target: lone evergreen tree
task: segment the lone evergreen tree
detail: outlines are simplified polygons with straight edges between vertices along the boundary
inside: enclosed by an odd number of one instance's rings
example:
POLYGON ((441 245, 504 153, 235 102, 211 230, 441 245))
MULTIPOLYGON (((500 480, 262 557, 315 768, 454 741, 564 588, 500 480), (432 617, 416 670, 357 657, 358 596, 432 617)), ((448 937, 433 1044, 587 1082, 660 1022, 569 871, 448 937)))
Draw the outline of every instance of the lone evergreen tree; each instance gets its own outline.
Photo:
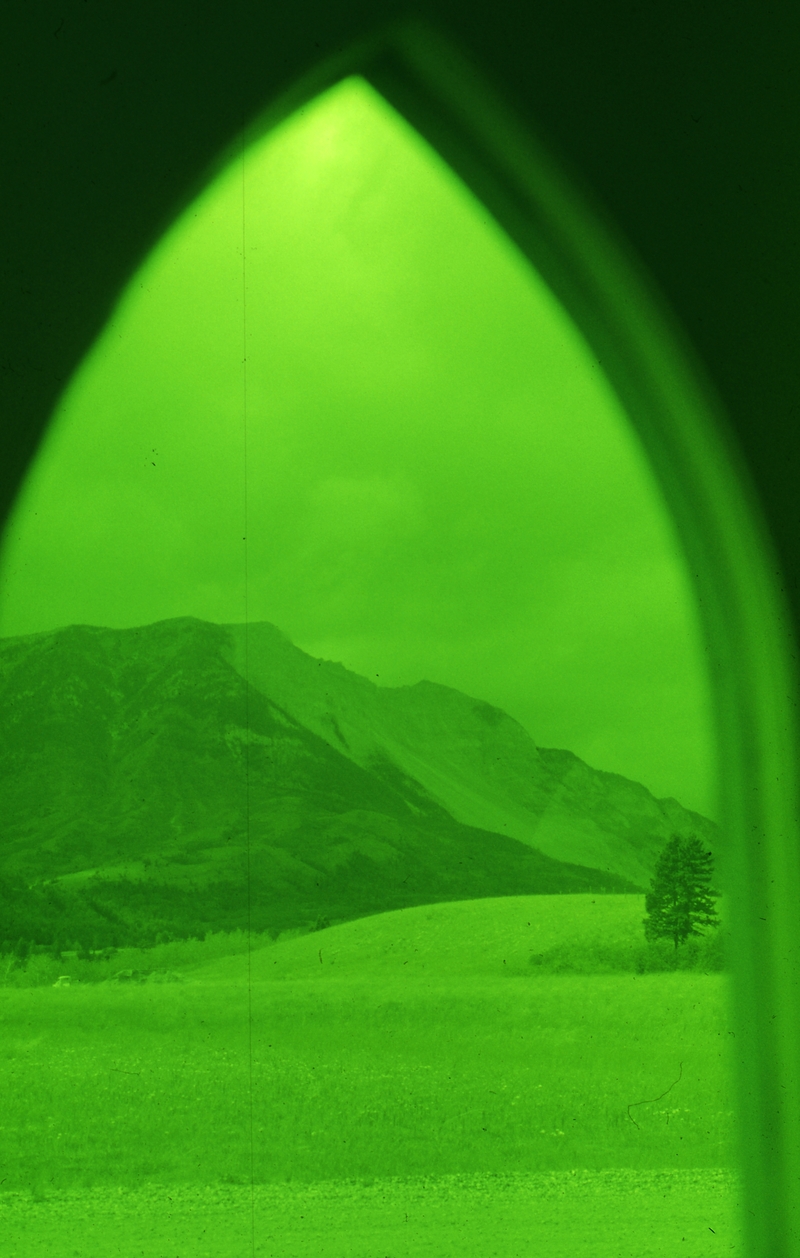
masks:
POLYGON ((646 896, 645 905, 648 916, 643 921, 646 939, 672 938, 675 949, 691 935, 701 935, 705 932, 697 927, 715 926, 720 922, 713 903, 719 893, 710 888, 713 865, 713 854, 704 850, 702 843, 694 835, 685 839, 678 835, 672 835, 657 862, 650 892, 646 896))

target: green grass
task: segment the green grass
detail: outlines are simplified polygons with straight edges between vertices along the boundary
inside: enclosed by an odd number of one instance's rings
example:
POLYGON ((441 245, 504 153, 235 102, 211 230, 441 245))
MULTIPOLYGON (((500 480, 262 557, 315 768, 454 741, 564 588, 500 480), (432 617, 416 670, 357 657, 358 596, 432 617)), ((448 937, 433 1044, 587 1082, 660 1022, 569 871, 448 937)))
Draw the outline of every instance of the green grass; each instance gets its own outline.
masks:
POLYGON ((5 992, 3 1066, 14 1091, 3 1108, 3 1169, 7 1189, 38 1183, 59 1186, 146 1182, 257 1182, 625 1166, 641 1168, 719 1166, 731 1164, 733 1099, 726 1069, 725 988, 716 976, 650 975, 639 977, 553 977, 413 992, 390 987, 380 991, 352 983, 257 985, 252 989, 252 1019, 248 1022, 248 991, 198 984, 178 991, 143 988, 5 992), (681 1075, 667 1097, 654 1101, 681 1075))
MULTIPOLYGON (((527 964, 532 944, 561 939, 582 920, 585 940, 615 911, 608 898, 534 897, 440 905, 367 918, 185 971, 185 982, 171 987, 98 985, 0 991, 4 1093, 1 1156, 5 1189, 168 1183, 268 1183, 608 1168, 687 1168, 731 1166, 735 1161, 727 979, 722 974, 546 974, 527 964)), ((622 903, 615 910, 633 919, 638 908, 622 903)))
POLYGON ((52 1258, 53 1253, 88 1258, 310 1258, 684 1258, 703 1258, 742 1252, 737 1177, 723 1171, 643 1172, 616 1170, 596 1173, 584 1172, 455 1176, 376 1180, 369 1185, 343 1181, 251 1186, 148 1186, 135 1190, 95 1190, 55 1193, 38 1202, 21 1193, 1 1201, 4 1258, 52 1258))
MULTIPOLYGON (((8 1258, 48 1258, 55 1252, 87 1258, 241 1258, 532 1258, 696 1258, 740 1249, 727 975, 720 973, 567 972, 565 955, 596 971, 604 949, 626 949, 641 931, 642 897, 553 896, 442 904, 384 914, 277 942, 219 935, 114 958, 109 968, 180 968, 184 982, 168 986, 81 982, 54 990, 33 968, 25 985, 0 989, 0 1225, 8 1258), (532 952, 551 961, 531 966, 532 952)), ((58 972, 99 977, 101 962, 59 961, 58 972)))
MULTIPOLYGON (((668 971, 674 966, 674 949, 668 940, 645 945, 642 921, 645 912, 644 895, 555 895, 507 897, 444 903, 404 909, 360 919, 288 941, 273 950, 258 949, 247 963, 243 955, 222 959, 204 970, 205 978, 228 982, 274 978, 323 980, 332 977, 364 977, 376 982, 415 976, 421 980, 522 976, 534 977, 537 972, 569 972, 582 973, 668 971)), ((689 941, 679 949, 679 963, 699 972, 719 972, 723 960, 714 931, 706 940, 689 941)), ((724 926, 725 903, 720 906, 724 926)))

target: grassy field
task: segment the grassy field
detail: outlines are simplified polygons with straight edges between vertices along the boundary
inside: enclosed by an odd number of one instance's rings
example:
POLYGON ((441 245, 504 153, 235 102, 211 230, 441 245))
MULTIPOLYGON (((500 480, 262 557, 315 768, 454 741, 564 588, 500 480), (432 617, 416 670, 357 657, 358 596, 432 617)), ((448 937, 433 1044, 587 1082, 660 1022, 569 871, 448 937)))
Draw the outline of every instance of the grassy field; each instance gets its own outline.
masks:
MULTIPOLYGON (((317 976, 318 949, 324 946, 325 964, 363 975, 410 965, 411 972, 450 975, 531 973, 531 961, 544 973, 662 972, 677 969, 717 973, 725 968, 727 931, 725 900, 718 903, 723 929, 687 941, 676 953, 670 940, 645 943, 641 924, 645 912, 644 895, 555 895, 476 900, 405 909, 348 922, 323 933, 297 929, 283 933, 277 941, 281 946, 260 971, 262 977, 291 973, 317 976), (294 949, 283 946, 299 936, 307 940, 294 949)), ((269 935, 237 931, 159 944, 149 949, 123 948, 106 959, 82 959, 70 952, 57 959, 46 953, 31 955, 22 961, 12 953, 0 958, 0 987, 52 986, 61 974, 81 983, 104 982, 123 969, 195 972, 217 959, 227 962, 216 972, 226 981, 242 981, 247 971, 234 958, 262 952, 276 941, 269 935)))
POLYGON ((723 1171, 643 1172, 617 1171, 377 1180, 369 1185, 333 1181, 308 1184, 198 1187, 149 1186, 140 1190, 57 1193, 42 1201, 19 1198, 0 1208, 4 1258, 182 1258, 687 1258, 742 1254, 736 1179, 723 1171))
MULTIPOLYGON (((533 977, 537 973, 611 973, 664 972, 676 965, 697 972, 719 972, 722 958, 717 935, 686 942, 675 956, 671 941, 644 942, 642 922, 645 912, 644 895, 557 895, 508 897, 439 904, 406 909, 365 918, 283 942, 272 952, 259 948, 247 961, 241 951, 202 969, 205 979, 232 982, 277 978, 324 979, 347 976, 377 982, 405 981, 412 976, 424 983, 430 981, 521 976, 533 977)), ((719 905, 724 937, 726 905, 719 905)))
POLYGON ((555 1234, 573 1237, 563 1252, 579 1253, 582 1226, 595 1254, 603 1217, 612 1243, 630 1226, 631 1255, 730 1253, 736 1243, 734 1102, 726 975, 715 973, 547 973, 527 962, 531 952, 579 937, 587 949, 613 918, 633 923, 639 897, 535 897, 414 909, 362 920, 185 970, 184 983, 167 986, 112 984, 4 989, 1 993, 3 1086, 0 1151, 3 1202, 16 1245, 29 1256, 58 1228, 64 1253, 126 1254, 148 1219, 151 1230, 133 1255, 242 1253, 383 1255, 467 1253, 528 1254, 523 1237, 541 1229, 542 1253, 556 1253, 555 1234), (193 1220, 209 1217, 203 1240, 177 1250, 173 1204, 181 1199, 193 1220), (66 1248, 67 1233, 88 1208, 81 1235, 98 1235, 93 1249, 66 1248), (645 1202, 649 1220, 672 1218, 647 1244, 640 1223, 645 1202), (416 1218, 416 1239, 391 1218, 416 1218), (673 1232, 696 1230, 696 1249, 673 1232), (484 1232, 493 1218, 492 1249, 484 1232))

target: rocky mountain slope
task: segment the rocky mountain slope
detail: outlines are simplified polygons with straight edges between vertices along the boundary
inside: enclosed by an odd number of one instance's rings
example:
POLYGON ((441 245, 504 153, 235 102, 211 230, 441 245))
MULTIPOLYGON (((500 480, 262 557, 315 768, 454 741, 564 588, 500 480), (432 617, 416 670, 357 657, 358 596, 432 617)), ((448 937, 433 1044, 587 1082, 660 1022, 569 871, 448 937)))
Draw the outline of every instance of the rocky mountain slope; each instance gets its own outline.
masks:
POLYGON ((555 858, 612 872, 647 887, 657 855, 671 833, 696 834, 714 851, 721 839, 715 824, 671 799, 657 800, 644 786, 618 775, 594 770, 569 751, 538 748, 525 728, 503 711, 451 688, 425 681, 399 688, 380 687, 336 663, 315 659, 298 649, 274 625, 262 624, 226 626, 231 642, 225 656, 253 686, 357 764, 378 773, 384 763, 401 769, 462 823, 513 837, 555 858))

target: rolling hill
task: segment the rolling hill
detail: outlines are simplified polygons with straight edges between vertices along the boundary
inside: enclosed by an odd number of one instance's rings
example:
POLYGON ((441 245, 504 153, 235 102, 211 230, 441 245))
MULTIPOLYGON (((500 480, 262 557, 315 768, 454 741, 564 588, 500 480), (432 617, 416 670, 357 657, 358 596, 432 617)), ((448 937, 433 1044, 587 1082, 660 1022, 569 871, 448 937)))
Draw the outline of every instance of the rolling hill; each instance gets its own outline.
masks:
POLYGON ((642 937, 643 895, 559 895, 513 896, 415 906, 348 922, 244 954, 224 957, 187 973, 192 981, 222 983, 366 981, 378 988, 403 982, 450 982, 456 979, 498 978, 506 974, 531 974, 530 955, 564 943, 596 944, 640 942, 642 937))

